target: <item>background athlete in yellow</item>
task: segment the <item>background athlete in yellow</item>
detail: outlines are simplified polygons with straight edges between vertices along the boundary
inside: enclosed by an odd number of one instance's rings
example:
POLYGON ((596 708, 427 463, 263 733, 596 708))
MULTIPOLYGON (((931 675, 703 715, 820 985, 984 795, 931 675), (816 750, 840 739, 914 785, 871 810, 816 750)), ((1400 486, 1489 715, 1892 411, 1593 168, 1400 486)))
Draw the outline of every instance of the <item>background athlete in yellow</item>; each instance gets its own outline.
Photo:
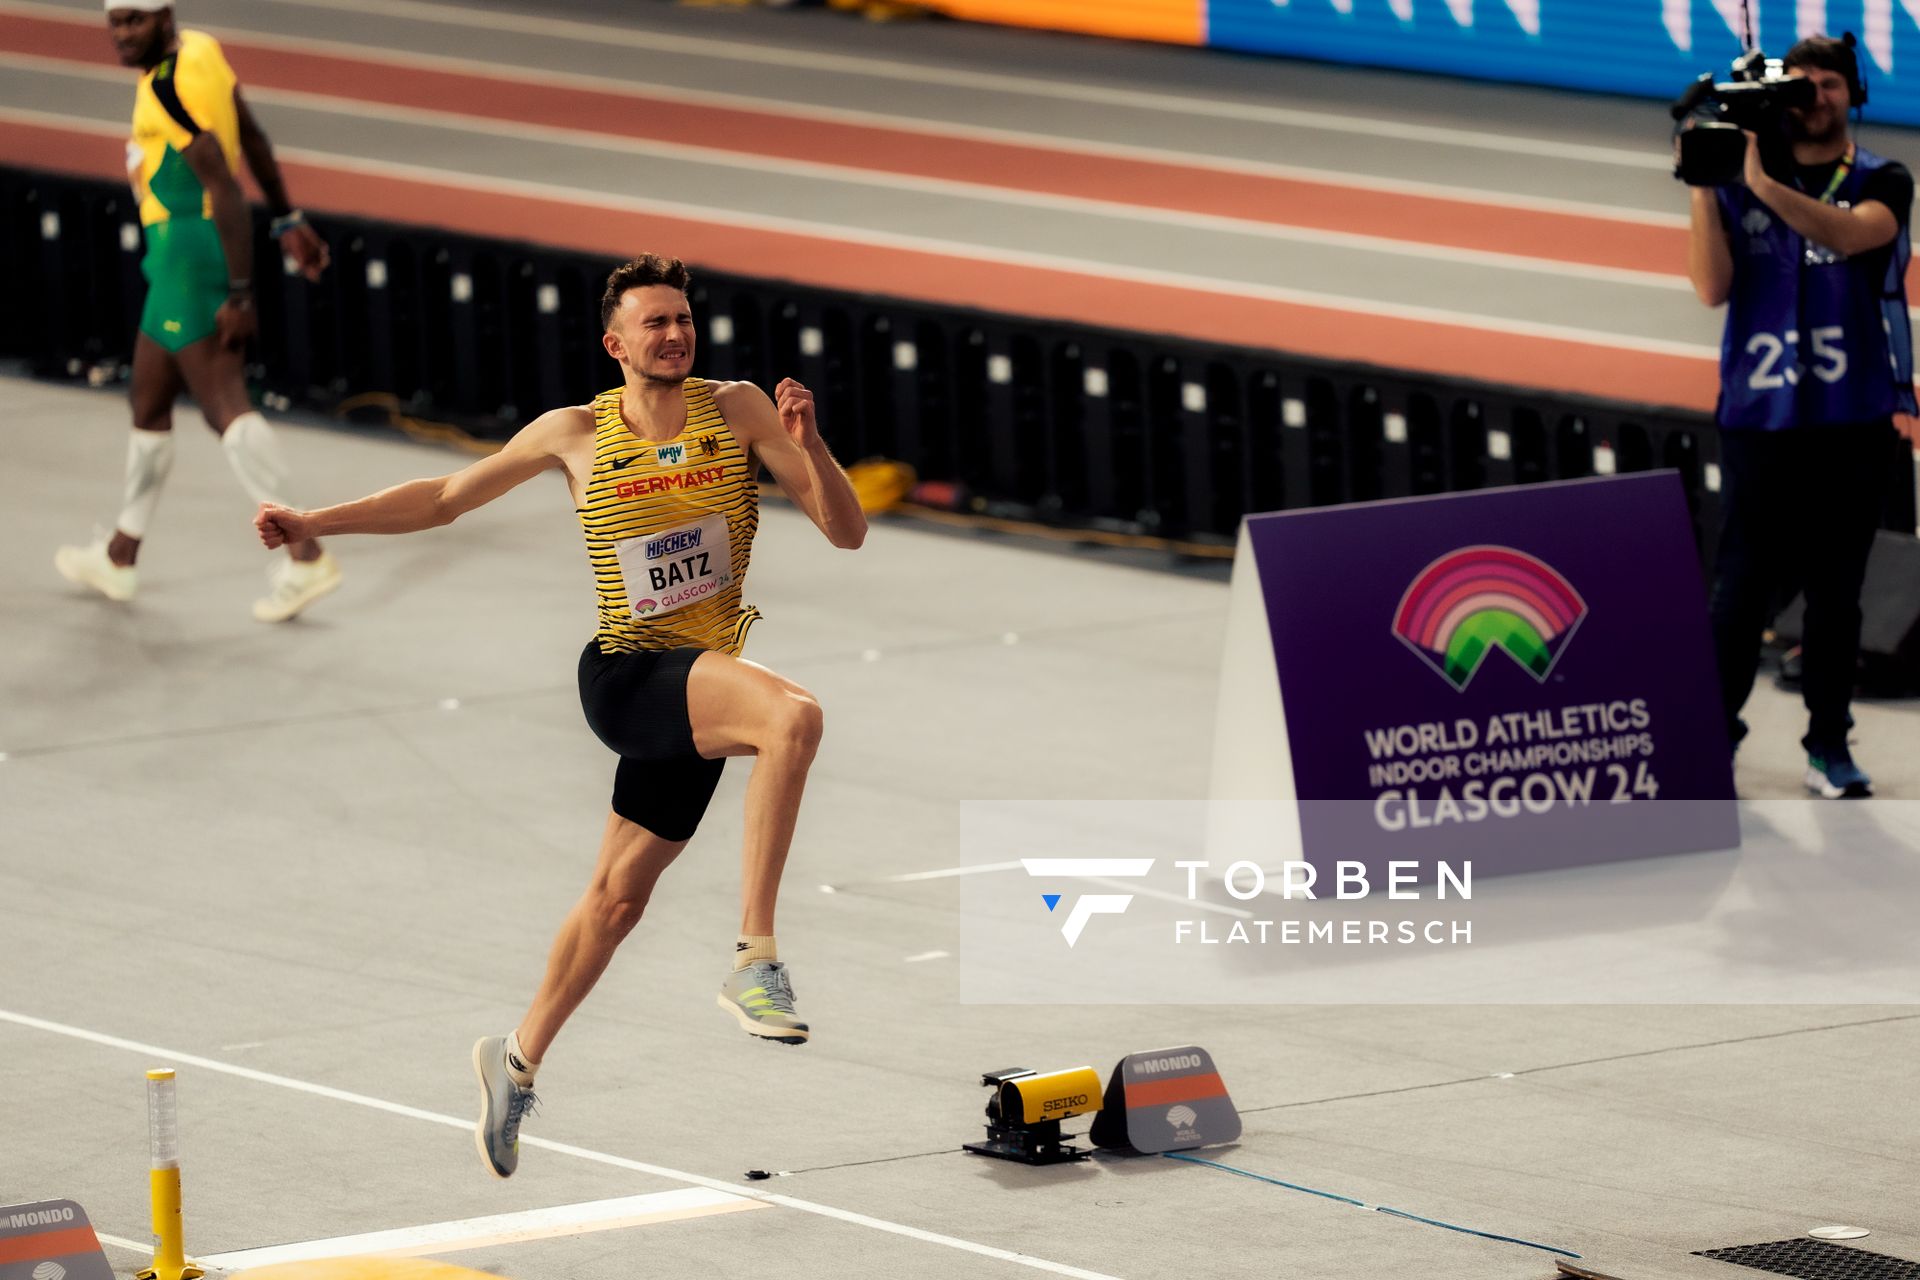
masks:
MULTIPOLYGON (((55 565, 64 576, 118 601, 132 598, 136 585, 134 563, 173 460, 172 407, 183 389, 192 393, 242 486, 258 501, 281 501, 285 469, 268 423, 248 402, 243 365, 245 344, 257 328, 252 296, 252 230, 236 171, 243 157, 269 203, 279 244, 310 279, 316 279, 329 260, 324 243, 291 206, 269 141, 250 111, 218 43, 206 33, 177 29, 170 5, 153 0, 106 0, 108 28, 122 65, 141 68, 127 162, 147 242, 142 265, 149 287, 134 352, 131 389, 132 422, 123 505, 111 538, 59 549, 55 565)), ((254 603, 255 618, 284 622, 339 584, 339 567, 311 540, 289 546, 289 560, 274 572, 270 594, 254 603)))
POLYGON ((756 466, 763 463, 788 495, 836 547, 859 548, 868 527, 852 486, 820 438, 811 393, 790 378, 778 384, 775 401, 751 383, 710 383, 692 377, 695 335, 683 264, 647 255, 613 272, 602 300, 603 346, 622 367, 623 383, 588 405, 549 411, 520 431, 501 451, 452 475, 412 481, 353 502, 307 512, 263 504, 255 523, 269 549, 331 534, 408 532, 444 525, 547 470, 563 470, 585 534, 600 599, 600 627, 580 659, 580 691, 589 726, 621 756, 610 813, 590 884, 561 927, 533 1004, 512 1035, 480 1040, 473 1055, 483 1100, 476 1142, 490 1171, 504 1178, 516 1169, 518 1125, 533 1101, 534 1074, 557 1032, 639 920, 660 875, 685 847, 707 806, 726 756, 756 756, 746 795, 740 937, 718 1000, 751 1035, 796 1045, 808 1039, 773 937, 776 898, 805 783, 822 731, 822 711, 807 689, 738 655, 756 612, 739 601, 757 518, 756 466))

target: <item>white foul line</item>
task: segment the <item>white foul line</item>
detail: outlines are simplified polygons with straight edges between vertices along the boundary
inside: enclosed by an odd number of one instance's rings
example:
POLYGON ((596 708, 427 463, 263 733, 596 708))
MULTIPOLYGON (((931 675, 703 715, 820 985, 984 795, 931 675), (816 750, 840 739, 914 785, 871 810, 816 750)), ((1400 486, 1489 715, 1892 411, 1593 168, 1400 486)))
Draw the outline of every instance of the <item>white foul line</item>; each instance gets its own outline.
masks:
POLYGON ((712 1214, 773 1207, 762 1201, 700 1187, 688 1188, 318 1240, 210 1255, 196 1260, 207 1266, 229 1271, 294 1262, 372 1255, 411 1257, 627 1228, 712 1214))
MULTIPOLYGON (((783 1195, 760 1192, 705 1176, 523 1134, 520 1146, 535 1148, 787 1208, 1081 1280, 1118 1280, 1113 1276, 783 1195)), ((246 1067, 0 1009, 0 1021, 234 1077, 470 1132, 473 1121, 246 1067)))

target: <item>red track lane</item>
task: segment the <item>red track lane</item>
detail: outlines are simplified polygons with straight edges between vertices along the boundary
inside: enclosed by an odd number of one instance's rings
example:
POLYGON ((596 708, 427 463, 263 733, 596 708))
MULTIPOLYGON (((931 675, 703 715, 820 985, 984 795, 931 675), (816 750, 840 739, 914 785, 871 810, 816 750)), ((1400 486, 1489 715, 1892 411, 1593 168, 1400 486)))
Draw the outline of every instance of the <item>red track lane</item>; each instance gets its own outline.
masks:
MULTIPOLYGON (((348 99, 786 159, 848 166, 889 174, 960 181, 1017 190, 1568 262, 1678 275, 1685 270, 1686 231, 1606 218, 1515 209, 1497 203, 1376 192, 1350 186, 1097 155, 1071 149, 940 137, 912 130, 792 118, 766 111, 695 105, 655 96, 552 85, 306 52, 293 47, 232 38, 223 44, 244 85, 328 95, 348 99)), ((11 16, 0 30, 0 49, 96 65, 111 58, 100 23, 11 16)))
MULTIPOLYGON (((1231 345, 1268 347, 1303 355, 1610 398, 1705 410, 1713 406, 1717 370, 1710 359, 1645 353, 1568 340, 1490 333, 1486 330, 1190 289, 1114 280, 1095 274, 1007 265, 969 257, 874 246, 823 236, 756 230, 595 205, 498 192, 472 186, 375 176, 325 165, 283 162, 291 189, 307 207, 399 223, 432 223, 474 235, 526 240, 620 258, 650 247, 720 272, 793 281, 813 286, 914 299, 1231 345)), ((0 162, 100 177, 124 177, 122 143, 97 133, 15 123, 0 131, 0 162)))

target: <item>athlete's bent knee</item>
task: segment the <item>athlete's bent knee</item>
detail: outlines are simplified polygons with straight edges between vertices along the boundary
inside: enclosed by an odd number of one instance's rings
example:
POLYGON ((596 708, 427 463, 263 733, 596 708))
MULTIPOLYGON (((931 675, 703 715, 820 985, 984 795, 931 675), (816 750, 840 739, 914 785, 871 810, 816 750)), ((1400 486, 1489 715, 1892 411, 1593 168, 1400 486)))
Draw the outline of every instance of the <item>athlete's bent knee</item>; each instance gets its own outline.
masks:
POLYGON ((784 696, 770 728, 770 740, 765 749, 811 756, 817 748, 822 736, 824 720, 821 705, 806 693, 789 693, 784 696))

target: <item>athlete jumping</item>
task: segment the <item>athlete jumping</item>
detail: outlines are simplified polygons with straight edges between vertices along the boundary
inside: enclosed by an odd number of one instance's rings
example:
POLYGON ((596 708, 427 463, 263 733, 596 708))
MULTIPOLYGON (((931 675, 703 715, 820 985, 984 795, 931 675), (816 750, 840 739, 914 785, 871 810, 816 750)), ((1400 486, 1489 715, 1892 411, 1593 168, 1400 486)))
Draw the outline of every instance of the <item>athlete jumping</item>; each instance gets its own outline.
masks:
POLYGON ((307 512, 263 503, 255 524, 269 549, 347 533, 405 533, 447 524, 546 470, 563 469, 584 534, 599 596, 599 628, 579 658, 579 690, 588 725, 620 757, 606 827, 590 884, 559 929, 541 985, 520 1025, 507 1036, 480 1039, 472 1054, 483 1102, 475 1141, 490 1171, 505 1178, 517 1168, 519 1127, 533 1101, 534 1076, 555 1036, 642 916, 655 883, 694 835, 728 756, 756 756, 746 793, 740 934, 717 1000, 750 1035, 791 1045, 809 1039, 773 937, 776 898, 805 783, 822 731, 822 710, 807 689, 739 656, 757 611, 741 601, 758 515, 756 471, 761 463, 835 547, 859 548, 868 527, 853 488, 819 436, 811 392, 791 378, 778 384, 775 401, 751 383, 712 383, 690 376, 696 346, 682 263, 646 254, 611 273, 601 304, 604 349, 623 367, 623 383, 585 405, 548 411, 516 434, 501 451, 449 476, 412 481, 353 502, 307 512))

